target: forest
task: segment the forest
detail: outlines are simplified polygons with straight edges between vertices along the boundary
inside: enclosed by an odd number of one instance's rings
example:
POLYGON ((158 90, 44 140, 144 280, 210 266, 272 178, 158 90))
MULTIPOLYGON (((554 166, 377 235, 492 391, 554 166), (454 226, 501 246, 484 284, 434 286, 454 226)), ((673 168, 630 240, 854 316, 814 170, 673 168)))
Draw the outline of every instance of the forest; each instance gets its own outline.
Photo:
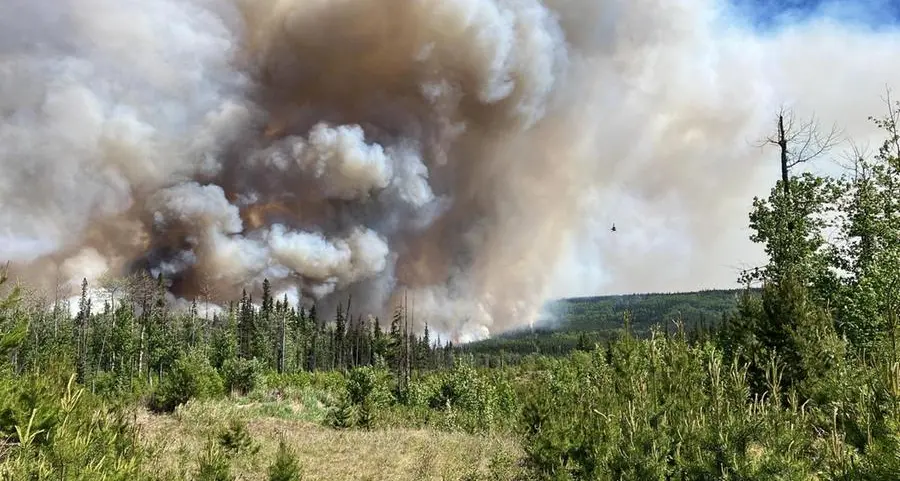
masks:
POLYGON ((257 480, 350 479, 742 480, 759 479, 885 480, 900 478, 900 364, 897 347, 900 312, 900 105, 889 104, 887 117, 872 119, 886 136, 876 155, 856 157, 849 172, 837 177, 813 174, 801 167, 815 158, 803 156, 805 124, 779 122, 774 144, 780 146, 781 178, 766 197, 754 199, 749 218, 753 241, 765 248, 767 264, 744 272, 740 291, 570 299, 555 304, 560 322, 466 346, 433 339, 427 328, 414 330, 402 305, 390 319, 379 320, 354 312, 351 298, 328 314, 273 298, 267 285, 258 304, 246 292, 220 313, 173 309, 165 300, 166 279, 139 274, 113 283, 106 298, 94 297, 85 281, 76 314, 5 278, 0 306, 0 478, 14 480, 257 480))
MULTIPOLYGON (((541 354, 555 356, 564 355, 576 349, 587 350, 597 343, 604 343, 616 338, 620 331, 627 327, 633 336, 648 337, 655 326, 661 329, 674 329, 675 322, 681 323, 690 335, 697 336, 715 329, 721 322, 725 315, 734 311, 744 290, 708 290, 697 292, 673 293, 652 293, 565 299, 550 303, 547 310, 552 317, 528 329, 509 332, 488 339, 459 346, 458 351, 472 354, 475 361, 485 366, 515 362, 530 354, 541 354)), ((758 295, 758 289, 750 288, 748 292, 758 295)))

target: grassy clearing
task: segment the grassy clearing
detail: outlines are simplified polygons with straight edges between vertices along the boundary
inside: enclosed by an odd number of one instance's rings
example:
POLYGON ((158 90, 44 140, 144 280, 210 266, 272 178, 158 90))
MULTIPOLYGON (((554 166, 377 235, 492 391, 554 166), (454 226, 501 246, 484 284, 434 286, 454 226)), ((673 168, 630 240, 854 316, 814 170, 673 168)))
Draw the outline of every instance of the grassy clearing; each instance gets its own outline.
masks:
POLYGON ((231 461, 232 471, 239 480, 266 480, 266 468, 274 457, 282 435, 303 465, 304 480, 461 480, 514 479, 518 477, 516 465, 523 454, 515 441, 507 437, 474 435, 428 429, 392 428, 373 430, 337 430, 322 426, 316 422, 322 415, 321 406, 306 407, 300 402, 249 402, 245 401, 190 402, 172 415, 155 415, 142 410, 137 416, 142 442, 154 451, 147 469, 165 478, 190 479, 209 440, 215 441, 234 419, 245 421, 247 429, 258 451, 242 453, 231 461))

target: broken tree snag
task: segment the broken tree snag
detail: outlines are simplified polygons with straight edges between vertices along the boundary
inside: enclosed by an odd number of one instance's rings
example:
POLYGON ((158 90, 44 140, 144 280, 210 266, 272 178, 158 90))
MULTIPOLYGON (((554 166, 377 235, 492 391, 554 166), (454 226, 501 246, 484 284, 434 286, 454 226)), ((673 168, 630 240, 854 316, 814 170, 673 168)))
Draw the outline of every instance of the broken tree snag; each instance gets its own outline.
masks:
POLYGON ((760 147, 768 144, 778 146, 780 151, 780 163, 785 192, 789 192, 789 182, 791 170, 798 165, 811 161, 823 155, 839 143, 841 133, 835 124, 826 134, 822 131, 815 117, 811 117, 807 120, 800 122, 796 121, 793 111, 782 108, 777 115, 776 136, 768 137, 761 142, 760 147))
POLYGON ((778 116, 778 137, 777 142, 780 149, 780 158, 783 187, 785 194, 789 196, 789 177, 788 156, 787 143, 784 126, 784 117, 783 112, 780 112, 778 116))
MULTIPOLYGON (((823 133, 815 117, 813 115, 807 120, 797 122, 793 111, 783 108, 778 111, 776 126, 776 134, 764 139, 759 146, 774 145, 778 147, 780 152, 780 165, 782 185, 786 202, 791 202, 790 189, 790 178, 792 169, 797 166, 811 161, 825 154, 832 148, 839 143, 840 132, 835 124, 827 133, 823 133)), ((792 230, 793 226, 788 226, 792 230)))

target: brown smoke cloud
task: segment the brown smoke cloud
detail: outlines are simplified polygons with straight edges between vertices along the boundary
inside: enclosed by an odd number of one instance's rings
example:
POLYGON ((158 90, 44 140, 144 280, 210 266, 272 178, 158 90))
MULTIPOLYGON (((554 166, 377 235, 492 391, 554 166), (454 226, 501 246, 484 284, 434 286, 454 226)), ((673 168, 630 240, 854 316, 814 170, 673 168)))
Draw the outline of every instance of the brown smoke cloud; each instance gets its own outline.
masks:
POLYGON ((775 107, 782 102, 826 107, 826 114, 839 119, 849 104, 864 123, 861 105, 878 106, 877 92, 896 67, 865 67, 857 58, 897 54, 897 35, 815 24, 769 37, 724 28, 735 20, 715 2, 540 0, 7 0, 0 14, 0 258, 12 260, 23 277, 50 284, 57 275, 71 281, 144 269, 172 278, 174 296, 191 299, 209 284, 222 300, 269 279, 279 292, 329 309, 352 294, 354 309, 383 315, 406 293, 415 304, 417 322, 462 341, 530 324, 551 296, 598 291, 664 289, 733 281, 720 264, 758 255, 743 242, 746 206, 763 181, 761 155, 746 144, 764 133, 775 107), (811 81, 808 73, 836 61, 847 61, 847 71, 811 81), (811 51, 810 37, 829 46, 829 55, 800 56, 783 48, 811 51), (867 101, 834 86, 868 81, 867 101), (610 218, 623 226, 616 239, 607 235, 610 218))

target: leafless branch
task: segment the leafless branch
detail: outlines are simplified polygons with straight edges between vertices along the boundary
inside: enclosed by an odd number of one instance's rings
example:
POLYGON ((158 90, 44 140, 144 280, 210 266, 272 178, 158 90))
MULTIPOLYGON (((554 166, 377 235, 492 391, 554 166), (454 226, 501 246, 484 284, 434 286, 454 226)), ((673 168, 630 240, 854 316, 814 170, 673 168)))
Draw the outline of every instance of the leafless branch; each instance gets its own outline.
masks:
POLYGON ((792 168, 800 164, 808 162, 825 154, 841 142, 842 132, 835 123, 826 133, 820 126, 818 121, 814 115, 807 120, 798 120, 794 112, 783 107, 779 111, 777 117, 783 127, 773 136, 768 137, 763 141, 765 144, 776 145, 786 148, 787 167, 792 168))
POLYGON ((869 170, 864 160, 870 155, 870 147, 868 143, 862 146, 856 143, 853 139, 848 140, 849 148, 841 154, 843 161, 835 159, 832 161, 845 172, 853 173, 853 179, 858 180, 866 178, 869 174, 869 170))
POLYGON ((886 85, 885 90, 885 94, 882 98, 887 107, 887 116, 883 119, 887 122, 886 127, 890 136, 887 146, 891 147, 893 151, 892 154, 895 158, 900 158, 900 137, 897 126, 900 121, 900 102, 892 101, 890 88, 886 85))

